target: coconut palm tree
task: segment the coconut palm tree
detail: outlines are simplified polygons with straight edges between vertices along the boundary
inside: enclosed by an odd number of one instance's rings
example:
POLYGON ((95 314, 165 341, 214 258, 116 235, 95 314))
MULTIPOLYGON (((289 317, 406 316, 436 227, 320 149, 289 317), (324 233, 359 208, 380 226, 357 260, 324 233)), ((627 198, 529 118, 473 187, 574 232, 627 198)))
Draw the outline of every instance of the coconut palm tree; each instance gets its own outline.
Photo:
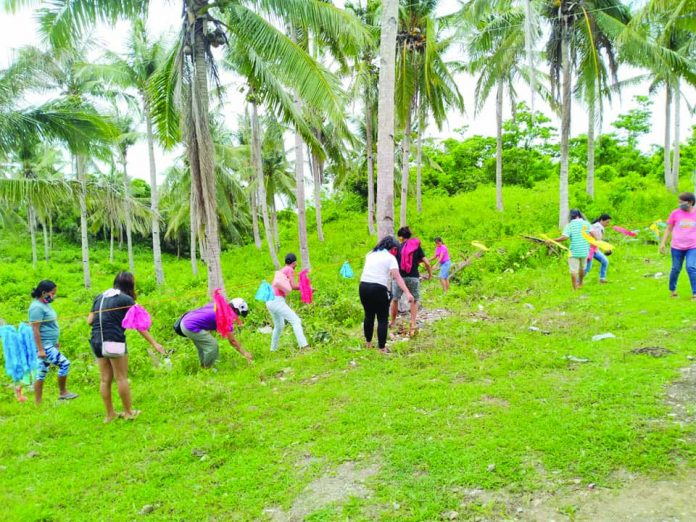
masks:
POLYGON ((365 6, 359 1, 346 3, 346 9, 353 12, 374 36, 375 44, 363 46, 362 52, 354 58, 353 73, 353 84, 351 90, 351 97, 361 97, 364 111, 365 157, 365 162, 367 174, 367 209, 368 230, 371 235, 375 235, 375 175, 374 150, 376 139, 376 124, 378 89, 378 70, 375 64, 377 50, 376 43, 379 38, 378 16, 380 4, 379 0, 366 0, 365 6))
MULTIPOLYGON (((447 118, 446 109, 464 109, 464 102, 450 71, 451 65, 445 61, 444 56, 454 39, 444 37, 440 20, 436 15, 436 10, 440 4, 439 0, 417 0, 404 3, 400 11, 399 31, 397 35, 396 78, 396 96, 397 116, 403 130, 400 220, 401 226, 406 225, 409 182, 411 136, 414 119, 417 119, 419 136, 417 140, 419 149, 418 158, 422 157, 422 135, 428 115, 432 115, 439 129, 447 118)), ((418 183, 418 208, 421 208, 420 195, 420 183, 418 183)), ((417 167, 419 181, 421 168, 420 163, 417 167)))
POLYGON ((472 74, 478 74, 475 91, 476 101, 475 109, 478 114, 491 93, 495 88, 496 124, 496 209, 503 212, 503 146, 502 141, 503 103, 506 89, 513 108, 516 103, 517 85, 521 79, 531 84, 531 74, 524 60, 527 51, 525 33, 521 30, 526 14, 523 9, 508 1, 492 2, 487 10, 482 12, 477 1, 473 0, 463 5, 457 17, 460 22, 458 37, 463 39, 468 59, 465 69, 472 74))
MULTIPOLYGON (((108 120, 103 118, 83 95, 94 85, 80 75, 84 70, 84 64, 80 58, 80 49, 74 48, 62 52, 44 53, 34 48, 25 48, 15 64, 0 74, 0 151, 26 151, 25 160, 42 140, 47 143, 59 141, 65 144, 77 160, 89 151, 104 153, 105 149, 98 144, 114 138, 117 132, 115 127, 108 120), (30 88, 52 91, 59 93, 55 99, 38 107, 16 108, 21 102, 21 95, 30 88)), ((87 233, 86 198, 86 182, 77 195, 81 205, 81 223, 84 283, 88 289, 91 282, 89 268, 89 251, 87 233)), ((78 179, 82 179, 80 168, 84 162, 76 161, 78 179)), ((30 227, 34 226, 35 215, 33 208, 30 213, 30 227)), ((33 183, 34 187, 41 186, 33 183)))
MULTIPOLYGON (((577 68, 582 64, 597 72, 600 52, 613 53, 613 40, 619 27, 624 27, 628 16, 627 8, 618 0, 585 0, 581 2, 576 0, 544 1, 543 14, 550 27, 549 36, 546 47, 546 54, 550 69, 550 76, 553 94, 560 99, 561 113, 560 175, 559 202, 559 226, 564 227, 568 218, 568 180, 569 146, 571 115, 571 92, 574 74, 579 74, 586 90, 588 82, 584 77, 589 73, 584 69, 577 68), (582 59, 584 53, 588 58, 582 59)), ((591 94, 592 99, 596 101, 596 94, 591 94)))
POLYGON ((166 48, 162 39, 152 41, 148 38, 143 20, 135 20, 126 44, 126 51, 123 57, 113 52, 106 52, 107 63, 93 68, 96 73, 113 82, 124 90, 131 87, 137 91, 139 99, 139 110, 145 123, 149 165, 152 223, 151 227, 154 265, 157 284, 161 286, 164 282, 164 274, 161 254, 159 201, 158 200, 157 174, 154 151, 155 139, 153 128, 153 117, 149 86, 155 73, 165 60, 166 56, 166 48))
POLYGON ((378 140, 377 147, 378 165, 377 188, 377 231, 380 238, 394 233, 394 150, 395 82, 396 50, 399 0, 383 0, 382 7, 380 46, 379 92, 378 111, 378 140))

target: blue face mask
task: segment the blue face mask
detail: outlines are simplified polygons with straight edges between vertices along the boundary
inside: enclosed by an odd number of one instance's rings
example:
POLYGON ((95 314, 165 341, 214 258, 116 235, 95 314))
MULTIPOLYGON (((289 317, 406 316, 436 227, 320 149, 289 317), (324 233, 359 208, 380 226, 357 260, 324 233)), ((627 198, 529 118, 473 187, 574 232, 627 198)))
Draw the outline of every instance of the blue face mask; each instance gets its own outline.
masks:
POLYGON ((47 304, 48 304, 54 301, 54 297, 50 295, 45 295, 43 298, 44 302, 47 304))
POLYGON ((687 203, 683 203, 679 205, 679 208, 683 211, 688 211, 689 209, 689 204, 687 203))

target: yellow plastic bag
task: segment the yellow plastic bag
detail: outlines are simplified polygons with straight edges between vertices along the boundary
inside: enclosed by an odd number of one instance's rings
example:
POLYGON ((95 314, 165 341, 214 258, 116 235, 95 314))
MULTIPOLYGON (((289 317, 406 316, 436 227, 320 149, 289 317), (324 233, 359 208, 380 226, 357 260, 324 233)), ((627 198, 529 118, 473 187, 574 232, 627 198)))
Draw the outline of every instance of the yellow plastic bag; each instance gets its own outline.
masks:
POLYGON ((614 250, 614 247, 606 241, 598 240, 593 236, 586 231, 586 227, 583 227, 581 231, 583 238, 587 240, 591 245, 596 247, 603 253, 609 252, 614 250))

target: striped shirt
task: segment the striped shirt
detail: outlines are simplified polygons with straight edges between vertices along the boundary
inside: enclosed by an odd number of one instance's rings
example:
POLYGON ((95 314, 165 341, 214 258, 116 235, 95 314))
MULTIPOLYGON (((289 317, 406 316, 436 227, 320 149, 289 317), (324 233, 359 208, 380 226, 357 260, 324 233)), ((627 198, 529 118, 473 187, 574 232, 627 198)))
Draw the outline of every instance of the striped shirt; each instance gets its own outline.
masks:
POLYGON ((582 228, 585 227, 588 234, 592 224, 581 218, 576 218, 569 222, 564 229, 562 235, 568 237, 570 241, 570 247, 571 257, 581 258, 585 258, 589 255, 590 246, 589 242, 582 236, 582 228))

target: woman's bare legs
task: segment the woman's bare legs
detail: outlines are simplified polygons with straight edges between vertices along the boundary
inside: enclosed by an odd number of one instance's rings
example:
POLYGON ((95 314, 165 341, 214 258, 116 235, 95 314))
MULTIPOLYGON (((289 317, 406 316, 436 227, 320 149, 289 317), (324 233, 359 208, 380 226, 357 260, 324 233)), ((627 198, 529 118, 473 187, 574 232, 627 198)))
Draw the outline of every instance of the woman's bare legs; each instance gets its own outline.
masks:
POLYGON ((117 416, 117 415, 113 408, 111 389, 113 378, 113 371, 109 360, 104 358, 98 358, 97 363, 100 373, 100 392, 106 411, 105 423, 113 421, 117 416))
POLYGON ((130 388, 128 381, 128 356, 127 355, 117 358, 109 359, 113 372, 115 378, 117 383, 118 393, 121 399, 124 409, 124 418, 134 418, 140 412, 137 412, 132 409, 130 388))

